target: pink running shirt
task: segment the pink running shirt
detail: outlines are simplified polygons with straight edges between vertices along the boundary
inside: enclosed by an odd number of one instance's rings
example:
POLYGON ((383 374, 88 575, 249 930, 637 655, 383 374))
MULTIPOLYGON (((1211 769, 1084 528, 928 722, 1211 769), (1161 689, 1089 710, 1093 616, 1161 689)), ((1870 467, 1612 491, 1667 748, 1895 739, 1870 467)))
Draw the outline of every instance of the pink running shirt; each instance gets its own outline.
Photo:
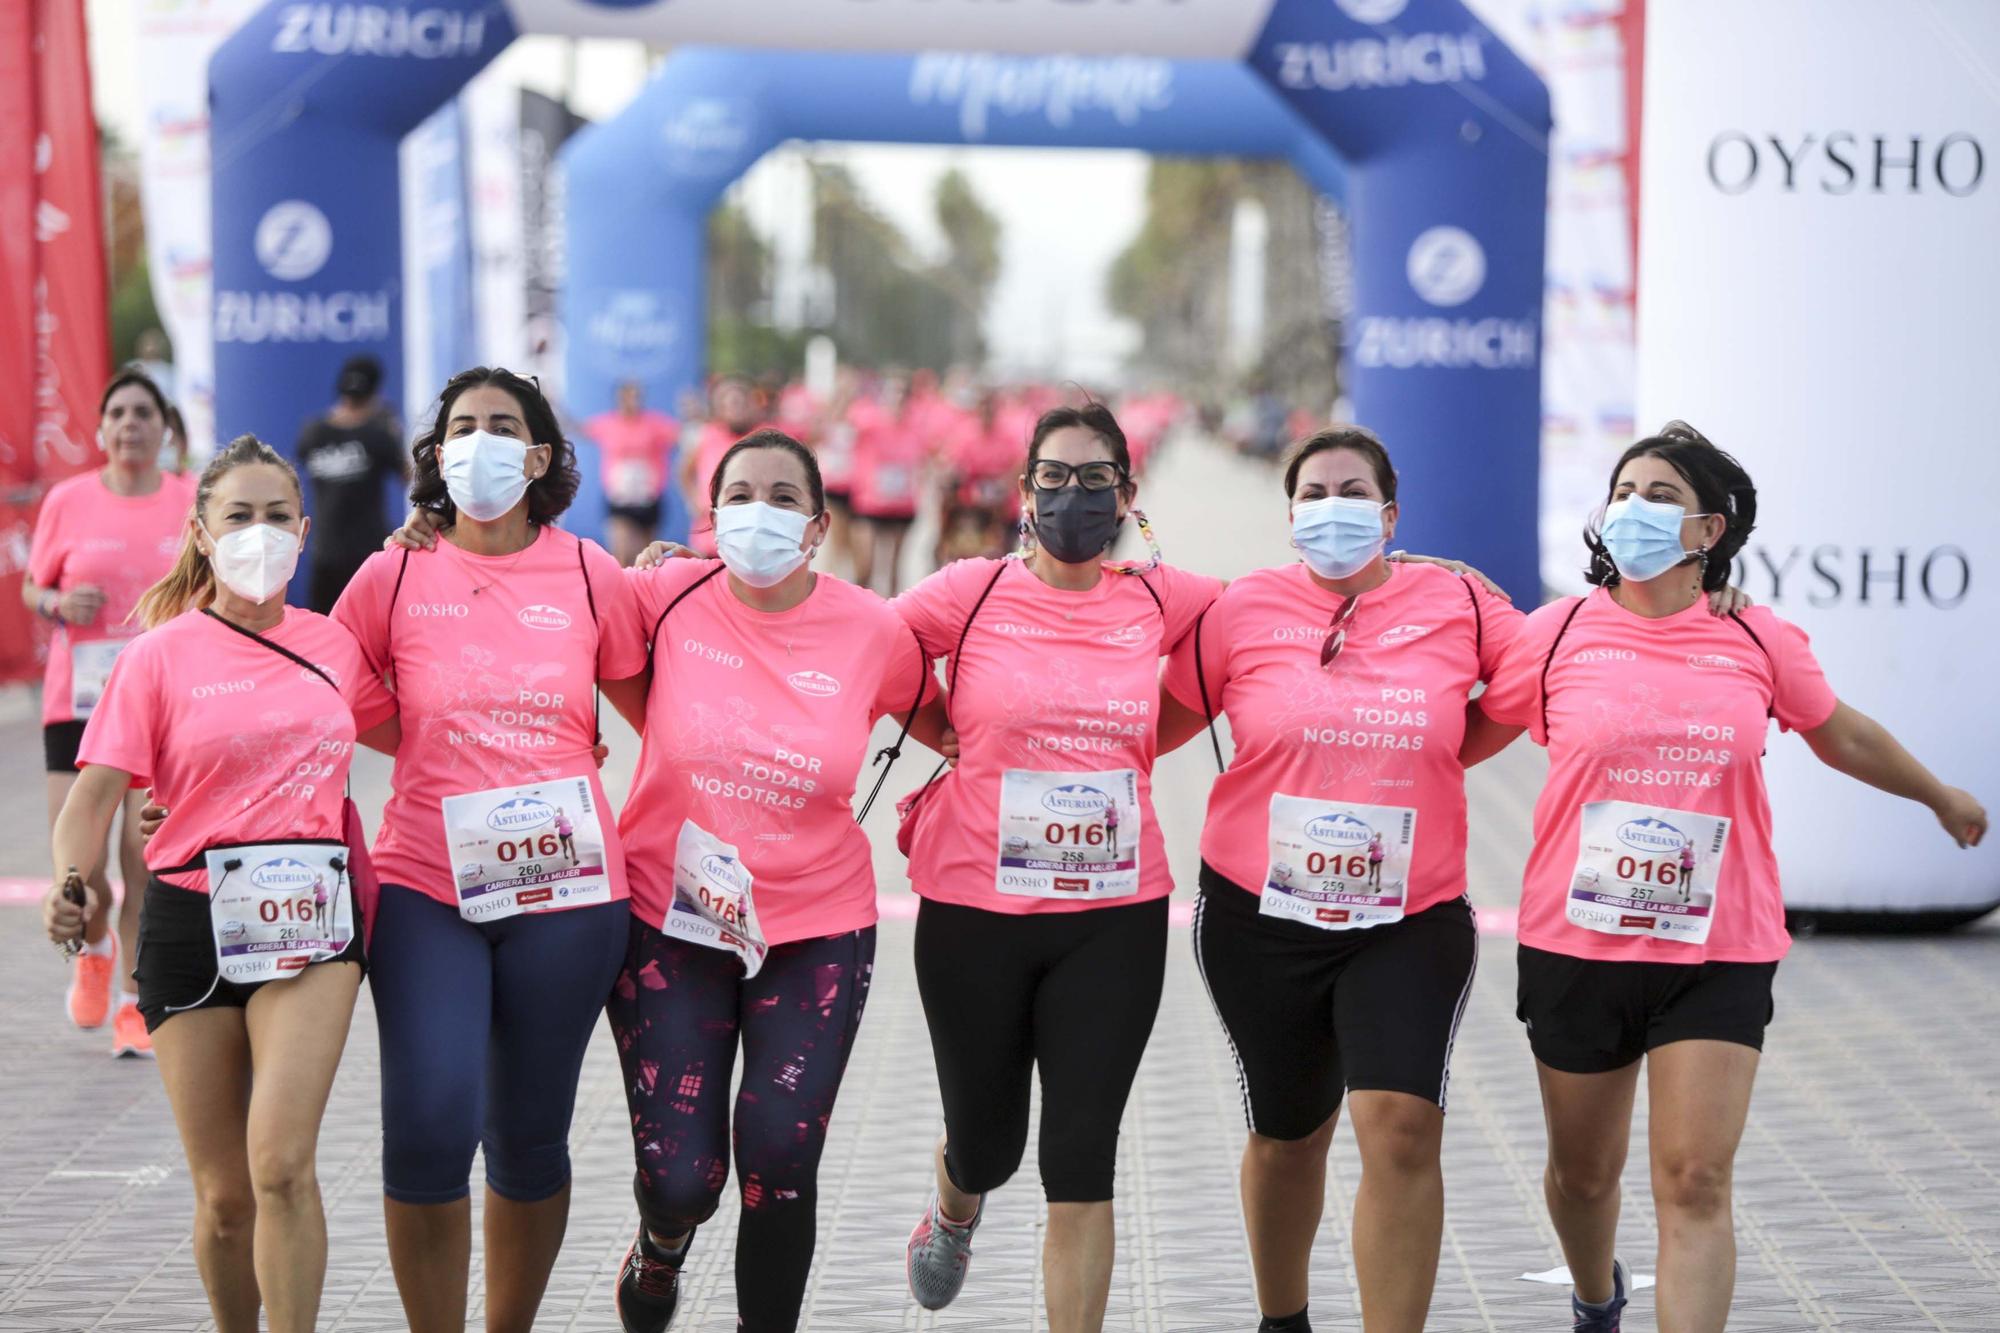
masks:
POLYGON ((52 632, 44 679, 43 724, 75 720, 79 715, 72 698, 73 645, 128 641, 140 632, 137 623, 126 623, 143 594, 171 569, 183 541, 197 483, 194 476, 162 473, 160 487, 149 496, 118 496, 105 485, 100 470, 68 478, 51 489, 40 510, 31 540, 28 573, 35 585, 66 591, 83 584, 103 590, 105 602, 89 626, 57 625, 52 632))
MULTIPOLYGON (((554 527, 543 527, 532 545, 511 556, 470 555, 442 537, 434 551, 409 553, 405 572, 403 551, 377 552, 362 566, 335 606, 333 617, 353 632, 370 667, 391 680, 400 710, 402 739, 373 859, 379 880, 415 889, 457 907, 443 824, 443 798, 565 777, 587 776, 599 810, 608 811, 593 754, 593 696, 597 679, 625 679, 645 669, 645 649, 629 607, 630 589, 614 559, 601 548, 554 527), (596 628, 579 558, 580 544, 595 602, 596 628)), ((613 899, 626 897, 624 857, 609 813, 601 819, 613 899)))
POLYGON ((585 423, 583 433, 599 446, 602 482, 607 499, 614 505, 645 505, 659 499, 665 484, 667 466, 680 432, 675 420, 657 411, 644 410, 632 417, 616 411, 599 414, 585 423))
POLYGON ((1713 961, 1766 962, 1782 959, 1789 946, 1761 762, 1772 716, 1786 730, 1812 730, 1827 721, 1838 704, 1802 631, 1760 606, 1736 619, 1712 617, 1705 600, 1674 616, 1651 620, 1625 610, 1601 587, 1582 600, 1564 599, 1533 612, 1479 705, 1495 721, 1524 727, 1549 750, 1550 772, 1534 811, 1534 845, 1525 872, 1519 922, 1519 941, 1531 947, 1588 959, 1682 963, 1713 961), (1639 935, 1613 935, 1575 925, 1566 918, 1566 903, 1579 852, 1581 807, 1598 801, 1619 801, 1731 818, 1716 890, 1717 901, 1705 945, 1639 935), (1548 735, 1542 731, 1542 671, 1547 660, 1548 735), (1574 609, 1575 613, 1549 661, 1550 646, 1574 609))
MULTIPOLYGON (((1236 755, 1211 790, 1200 848, 1204 862, 1238 887, 1261 896, 1268 865, 1270 806, 1273 794, 1414 809, 1417 813, 1406 914, 1414 914, 1466 892, 1467 817, 1463 767, 1458 762, 1468 691, 1495 670, 1526 617, 1478 583, 1435 566, 1392 564, 1390 581, 1361 597, 1339 656, 1323 669, 1318 656, 1342 597, 1320 588, 1303 563, 1257 571, 1232 582, 1200 624, 1200 647, 1210 706, 1228 717, 1236 755)), ((1164 688, 1197 713, 1203 706, 1195 669, 1195 636, 1190 634, 1170 658, 1164 688)))
POLYGON ((763 614, 742 603, 713 562, 682 559, 628 574, 636 594, 629 612, 640 635, 650 634, 669 602, 708 575, 666 618, 657 636, 644 746, 621 823, 634 914, 657 930, 672 902, 677 844, 684 819, 736 848, 753 877, 758 921, 769 945, 853 931, 875 923, 877 886, 868 839, 855 822, 851 801, 858 781, 871 781, 869 743, 875 720, 892 714, 900 725, 923 687, 926 698, 938 690, 914 636, 888 604, 869 592, 821 572, 807 600, 788 612, 763 614))
POLYGON ((1160 658, 1177 645, 1222 588, 1222 581, 1163 566, 1143 576, 1160 598, 1158 605, 1138 576, 1104 571, 1094 589, 1070 592, 1049 587, 1020 560, 968 559, 952 563, 893 602, 932 659, 951 655, 977 601, 998 570, 1000 576, 965 636, 950 707, 961 745, 961 762, 934 785, 917 809, 909 873, 922 897, 1009 914, 1073 911, 1163 898, 1173 890, 1163 837, 1151 803, 1151 772, 1157 749, 1160 658), (1140 888, 1133 896, 1084 902, 1001 893, 997 886, 1002 778, 1009 768, 1053 773, 1132 769, 1137 773, 1140 888))
POLYGON ((855 426, 852 503, 857 514, 866 517, 897 519, 916 515, 920 469, 928 449, 922 423, 931 411, 915 403, 907 406, 900 418, 871 403, 857 408, 851 419, 855 426))
MULTIPOLYGON (((170 814, 146 847, 146 863, 155 871, 185 864, 216 843, 342 837, 345 786, 355 738, 393 715, 395 702, 365 663, 352 635, 326 617, 292 606, 266 637, 319 666, 341 686, 339 699, 326 681, 200 611, 187 612, 135 639, 117 661, 103 699, 87 724, 78 761, 130 772, 135 786, 149 786, 170 814)), ((167 883, 206 893, 206 870, 161 876, 167 883)))
POLYGON ((760 423, 738 433, 718 421, 710 420, 702 425, 696 443, 695 499, 690 501, 690 537, 688 545, 710 557, 717 555, 708 497, 713 477, 722 460, 738 441, 766 427, 760 423))

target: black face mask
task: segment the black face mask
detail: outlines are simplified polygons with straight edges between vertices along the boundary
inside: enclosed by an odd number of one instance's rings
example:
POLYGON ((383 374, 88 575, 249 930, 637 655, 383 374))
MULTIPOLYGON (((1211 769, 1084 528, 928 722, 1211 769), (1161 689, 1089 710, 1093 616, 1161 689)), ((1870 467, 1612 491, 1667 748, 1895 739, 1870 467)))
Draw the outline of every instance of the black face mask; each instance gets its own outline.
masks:
POLYGON ((1092 492, 1073 484, 1052 490, 1035 487, 1035 528, 1036 539, 1056 560, 1070 564, 1083 564, 1105 553, 1116 536, 1122 521, 1117 512, 1118 488, 1092 492))

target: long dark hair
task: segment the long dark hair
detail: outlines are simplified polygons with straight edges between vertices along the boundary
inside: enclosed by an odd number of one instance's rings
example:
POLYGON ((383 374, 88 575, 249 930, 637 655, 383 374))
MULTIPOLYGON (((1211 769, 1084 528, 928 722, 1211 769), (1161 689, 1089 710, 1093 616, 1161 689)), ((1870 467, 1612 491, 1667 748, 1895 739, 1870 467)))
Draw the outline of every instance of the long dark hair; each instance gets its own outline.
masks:
MULTIPOLYGON (((1733 563, 1755 526, 1757 507, 1756 489, 1744 467, 1690 424, 1676 419, 1666 424, 1656 435, 1638 441, 1622 454, 1611 473, 1606 500, 1615 492, 1620 474, 1637 457, 1656 457, 1667 463, 1693 490, 1703 512, 1724 518, 1723 535, 1704 553, 1701 585, 1704 591, 1714 592, 1727 585, 1733 563)), ((1588 526, 1583 536, 1591 557, 1584 576, 1591 585, 1613 587, 1621 578, 1597 530, 1588 526)))
POLYGON ((445 439, 455 400, 469 389, 488 385, 508 393, 519 405, 532 444, 551 448, 550 468, 527 485, 528 521, 540 527, 551 523, 567 510, 581 485, 573 448, 564 437, 557 416, 536 382, 502 368, 481 366, 462 371, 451 379, 440 393, 431 427, 416 438, 412 451, 414 478, 409 492, 412 505, 439 514, 445 527, 453 525, 458 515, 442 476, 438 452, 445 439))

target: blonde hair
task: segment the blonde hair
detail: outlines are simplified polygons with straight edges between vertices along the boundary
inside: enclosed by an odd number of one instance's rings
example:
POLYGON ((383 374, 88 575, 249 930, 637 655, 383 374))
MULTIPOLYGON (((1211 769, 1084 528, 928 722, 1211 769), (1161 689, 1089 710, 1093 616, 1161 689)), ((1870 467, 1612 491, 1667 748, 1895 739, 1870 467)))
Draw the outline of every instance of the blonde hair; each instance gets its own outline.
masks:
MULTIPOLYGON (((200 549, 194 531, 187 531, 174 565, 166 575, 143 595, 131 617, 150 630, 190 610, 205 608, 215 599, 216 581, 209 560, 200 549)), ((236 468, 249 465, 267 465, 281 469, 302 501, 302 493, 296 471, 286 459, 253 435, 244 434, 216 453, 200 475, 191 515, 198 524, 218 482, 236 468)))

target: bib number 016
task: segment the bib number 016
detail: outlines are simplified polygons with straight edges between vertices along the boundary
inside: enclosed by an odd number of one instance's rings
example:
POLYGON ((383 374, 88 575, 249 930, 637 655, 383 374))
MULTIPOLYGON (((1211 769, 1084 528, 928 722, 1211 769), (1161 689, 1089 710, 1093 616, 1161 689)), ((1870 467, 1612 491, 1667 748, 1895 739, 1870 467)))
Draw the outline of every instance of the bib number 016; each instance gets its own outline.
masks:
POLYGON ((554 833, 545 833, 537 837, 525 837, 515 841, 502 841, 495 846, 495 858, 502 863, 511 864, 521 859, 551 859, 562 853, 560 839, 554 833))

